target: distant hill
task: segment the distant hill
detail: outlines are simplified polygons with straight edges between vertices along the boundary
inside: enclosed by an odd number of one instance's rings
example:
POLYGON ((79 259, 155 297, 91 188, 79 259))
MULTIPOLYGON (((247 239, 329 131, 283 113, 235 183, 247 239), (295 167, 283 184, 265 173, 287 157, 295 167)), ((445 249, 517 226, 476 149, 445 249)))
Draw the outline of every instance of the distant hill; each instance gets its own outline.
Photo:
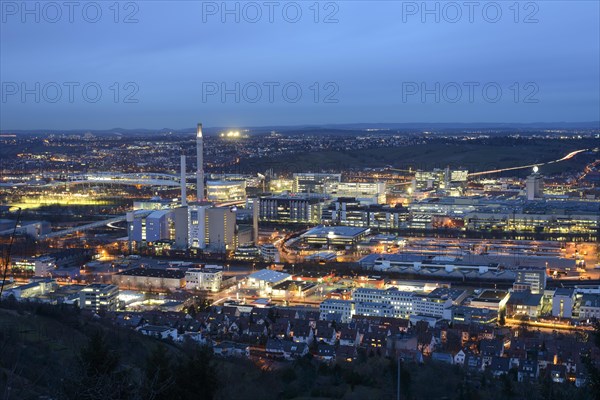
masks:
MULTIPOLYGON (((320 131, 327 134, 346 133, 354 131, 361 132, 368 130, 385 130, 405 132, 417 131, 444 132, 462 132, 483 131, 491 133, 502 134, 509 132, 527 132, 543 130, 595 130, 600 129, 600 121, 574 122, 559 121, 555 122, 514 123, 490 123, 486 122, 476 123, 459 123, 455 122, 441 123, 416 122, 412 123, 354 123, 332 124, 283 125, 238 127, 204 127, 204 134, 209 135, 215 135, 225 130, 241 128, 247 129, 253 133, 267 133, 272 131, 291 132, 320 131)), ((96 135, 146 135, 150 136, 167 134, 182 135, 195 133, 195 127, 175 129, 171 128, 159 128, 155 129, 141 128, 131 129, 118 128, 99 130, 87 129, 51 130, 40 129, 28 130, 0 130, 2 134, 32 135, 47 134, 81 134, 90 133, 96 135)))

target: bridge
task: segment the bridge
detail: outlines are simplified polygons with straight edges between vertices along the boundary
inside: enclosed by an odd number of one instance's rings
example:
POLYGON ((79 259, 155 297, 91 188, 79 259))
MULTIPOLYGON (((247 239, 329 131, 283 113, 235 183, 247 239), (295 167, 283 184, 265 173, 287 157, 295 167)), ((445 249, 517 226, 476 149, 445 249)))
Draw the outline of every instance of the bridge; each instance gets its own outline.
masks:
MULTIPOLYGON (((161 173, 118 173, 104 172, 102 173, 95 173, 76 175, 71 176, 65 181, 55 181, 47 185, 50 186, 74 185, 85 184, 105 184, 126 185, 139 186, 137 185, 150 186, 155 186, 180 187, 180 176, 161 173)), ((188 174, 185 178, 191 180, 195 179, 196 174, 188 174)))

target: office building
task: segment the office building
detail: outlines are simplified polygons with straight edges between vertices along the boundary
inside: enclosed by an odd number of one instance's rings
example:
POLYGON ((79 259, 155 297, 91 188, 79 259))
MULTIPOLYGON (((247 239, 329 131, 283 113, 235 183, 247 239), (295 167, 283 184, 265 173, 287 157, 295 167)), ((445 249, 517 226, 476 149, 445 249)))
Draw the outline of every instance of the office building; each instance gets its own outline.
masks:
POLYGON ((280 260, 279 249, 278 251, 277 247, 270 243, 269 243, 264 244, 259 246, 260 251, 260 255, 263 260, 269 262, 279 262, 280 260))
POLYGON ((223 274, 222 267, 220 267, 209 265, 207 265, 202 268, 191 268, 186 270, 185 275, 186 289, 191 290, 196 290, 216 292, 220 291, 223 274))
POLYGON ((360 201, 353 197, 340 197, 323 210, 322 215, 323 222, 338 225, 387 229, 399 229, 406 226, 409 215, 408 209, 401 205, 391 206, 375 204, 365 205, 360 203, 360 201))
POLYGON ((273 179, 269 182, 268 191, 273 194, 280 194, 284 192, 293 192, 294 184, 294 179, 273 179))
POLYGON ((25 272, 30 272, 37 276, 45 276, 51 274, 54 269, 56 269, 56 262, 55 258, 48 256, 42 256, 38 257, 24 258, 13 260, 13 268, 25 272))
POLYGON ((579 319, 582 320, 596 319, 600 319, 600 295, 596 294, 585 293, 581 298, 579 305, 579 319))
MULTIPOLYGON (((377 303, 385 305, 387 310, 390 305, 394 311, 392 316, 398 318, 406 318, 413 313, 413 304, 414 292, 409 292, 401 291, 396 288, 392 288, 384 290, 380 289, 358 288, 352 293, 352 299, 357 303, 363 303, 368 304, 377 303)), ((364 311, 366 306, 361 306, 360 311, 364 311)), ((357 308, 357 314, 367 315, 359 312, 359 308, 357 308)))
POLYGON ((324 188, 324 193, 336 198, 343 198, 352 197, 357 199, 362 204, 384 204, 386 200, 386 182, 348 182, 326 181, 323 186, 324 188))
POLYGON ((240 180, 230 181, 228 180, 212 180, 206 182, 206 186, 207 200, 213 202, 245 201, 246 197, 246 180, 240 180))
POLYGON ((319 223, 321 218, 321 213, 325 199, 318 197, 313 197, 305 195, 279 195, 263 197, 260 200, 260 207, 259 217, 261 221, 269 222, 294 223, 319 223))
POLYGON ((492 310, 499 311, 505 307, 510 295, 508 291, 499 290, 491 289, 487 289, 480 292, 475 298, 470 301, 470 307, 485 308, 492 310))
POLYGON ((428 316, 436 318, 442 318, 450 320, 452 318, 450 308, 454 305, 458 305, 467 297, 468 293, 466 290, 445 288, 438 288, 427 294, 415 294, 413 304, 413 314, 418 315, 428 316))
POLYGON ((514 271, 516 274, 515 284, 524 284, 528 286, 532 294, 542 293, 546 287, 547 276, 546 273, 546 269, 541 267, 527 267, 523 266, 516 269, 514 271))
POLYGON ((330 319, 338 320, 343 323, 347 323, 351 321, 354 314, 355 316, 355 303, 349 300, 331 299, 326 299, 321 303, 319 307, 320 315, 320 320, 332 320, 330 319), (331 317, 335 315, 338 317, 331 317))
POLYGON ((539 200, 543 198, 543 180, 542 176, 538 172, 538 168, 537 166, 533 168, 533 173, 526 178, 526 194, 527 200, 539 200))
POLYGON ((469 324, 473 323, 488 324, 492 323, 496 321, 498 317, 498 311, 487 308, 479 308, 468 306, 452 306, 450 310, 451 310, 452 319, 452 323, 469 324))
POLYGON ((324 188, 325 184, 333 182, 341 182, 341 174, 319 173, 295 173, 293 176, 293 193, 324 193, 324 188))
POLYGON ((356 315, 360 315, 370 317, 389 317, 393 318, 395 316, 396 312, 394 308, 391 304, 375 302, 355 302, 355 310, 356 315))
POLYGON ((80 293, 79 305, 81 309, 96 311, 104 310, 105 311, 112 311, 116 310, 118 303, 118 297, 119 291, 118 286, 106 284, 91 284, 82 289, 80 293))
POLYGON ((300 235, 301 242, 316 248, 336 249, 341 248, 347 248, 345 249, 355 248, 358 243, 366 238, 370 233, 370 229, 366 228, 339 226, 317 226, 300 235))
POLYGON ((575 302, 575 290, 572 288, 559 288, 554 291, 552 298, 552 316, 562 318, 571 318, 573 315, 573 310, 575 302))

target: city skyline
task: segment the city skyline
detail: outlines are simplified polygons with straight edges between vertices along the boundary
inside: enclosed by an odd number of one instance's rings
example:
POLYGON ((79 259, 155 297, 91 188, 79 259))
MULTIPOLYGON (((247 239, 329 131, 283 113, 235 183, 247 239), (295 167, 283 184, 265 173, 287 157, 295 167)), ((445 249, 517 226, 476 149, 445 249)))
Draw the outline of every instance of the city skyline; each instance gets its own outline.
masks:
POLYGON ((416 1, 368 0, 259 1, 147 0, 85 1, 0 0, 0 397, 10 400, 31 399, 92 400, 164 400, 397 399, 597 400, 600 390, 600 1, 416 1))

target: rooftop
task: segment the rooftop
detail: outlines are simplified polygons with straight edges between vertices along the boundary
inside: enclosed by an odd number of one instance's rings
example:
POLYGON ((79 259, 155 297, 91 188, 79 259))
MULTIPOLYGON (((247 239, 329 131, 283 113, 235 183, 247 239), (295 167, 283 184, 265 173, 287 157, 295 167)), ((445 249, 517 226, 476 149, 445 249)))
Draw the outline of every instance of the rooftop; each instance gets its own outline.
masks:
POLYGON ((343 226, 317 226, 317 227, 310 229, 301 236, 329 236, 327 237, 335 236, 333 237, 346 236, 354 237, 368 232, 370 230, 368 228, 364 228, 343 226))
POLYGON ((183 279, 185 276, 185 271, 177 269, 163 269, 147 268, 139 267, 141 268, 136 268, 119 273, 116 275, 131 276, 138 276, 160 278, 179 279, 183 279))
POLYGON ((510 297, 508 301, 509 304, 517 305, 534 306, 540 306, 543 294, 533 294, 529 292, 513 292, 510 297))
POLYGON ((252 274, 248 276, 248 279, 262 280, 267 282, 274 283, 282 281, 291 278, 291 275, 286 273, 276 271, 267 269, 263 269, 252 274))
POLYGON ((581 305, 583 306, 590 307, 600 307, 600 295, 596 294, 584 294, 582 297, 581 301, 581 305))

